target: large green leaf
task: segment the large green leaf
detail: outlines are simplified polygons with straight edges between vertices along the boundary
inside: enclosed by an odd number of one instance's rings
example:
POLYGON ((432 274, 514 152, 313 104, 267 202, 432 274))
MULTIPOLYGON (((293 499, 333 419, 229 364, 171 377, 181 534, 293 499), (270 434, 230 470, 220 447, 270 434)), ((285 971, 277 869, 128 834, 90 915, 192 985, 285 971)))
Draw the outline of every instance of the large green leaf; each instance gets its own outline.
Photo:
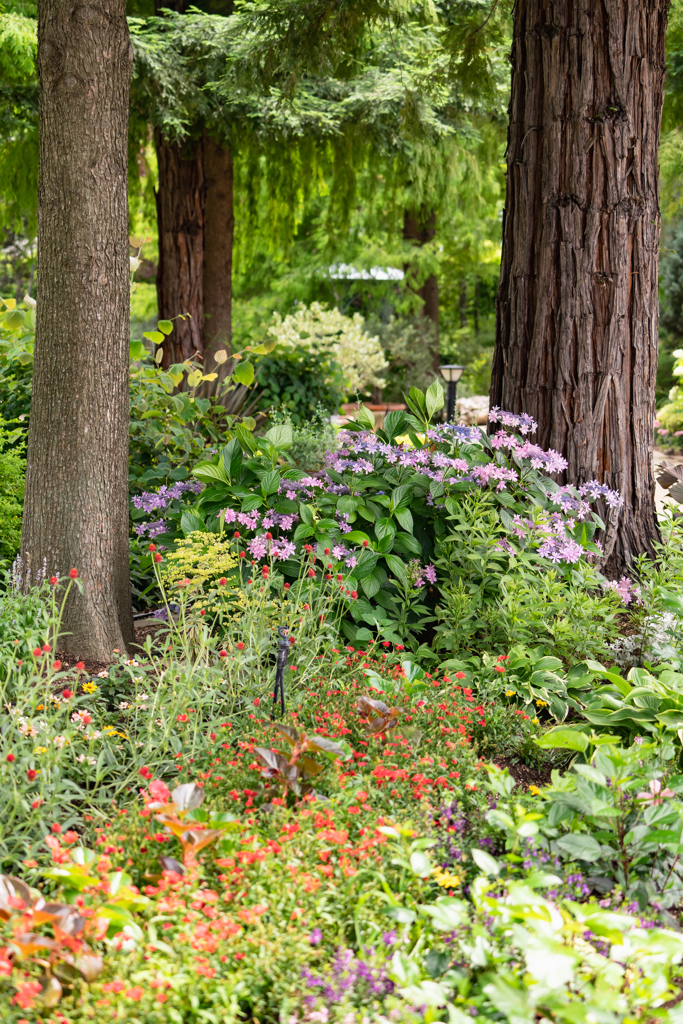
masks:
POLYGON ((570 727, 560 727, 552 729, 535 739, 536 744, 544 749, 566 749, 578 751, 585 751, 589 744, 589 739, 584 733, 570 727))
POLYGON ((254 379, 254 368, 252 363, 248 361, 238 363, 233 372, 232 377, 236 382, 245 386, 250 386, 254 379))
POLYGON ((210 462, 201 462, 192 470, 192 474, 202 482, 209 483, 216 481, 223 483, 228 483, 228 479, 222 464, 216 465, 210 462))
POLYGON ((556 840, 557 846, 572 858, 592 862, 597 861, 601 856, 601 847, 597 840, 590 835, 574 833, 571 833, 556 840))

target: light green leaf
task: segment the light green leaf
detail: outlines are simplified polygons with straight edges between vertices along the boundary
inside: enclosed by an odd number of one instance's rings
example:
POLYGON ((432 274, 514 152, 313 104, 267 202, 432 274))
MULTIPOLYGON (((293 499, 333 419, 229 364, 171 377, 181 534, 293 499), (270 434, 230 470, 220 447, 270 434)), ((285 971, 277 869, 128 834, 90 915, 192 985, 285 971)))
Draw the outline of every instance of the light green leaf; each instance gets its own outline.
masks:
POLYGON ((544 749, 566 749, 579 751, 583 751, 589 746, 589 739, 585 734, 573 728, 567 726, 552 729, 539 737, 535 738, 536 744, 544 749))
POLYGON ((234 370, 232 376, 235 381, 245 386, 250 386, 254 379, 254 369, 253 364, 248 361, 238 363, 238 364, 234 370))
POLYGON ((172 321, 168 320, 159 320, 158 323, 158 330, 165 335, 170 335, 173 330, 173 325, 172 321))
POLYGON ((601 855, 601 846, 592 836, 583 834, 571 833, 558 838, 556 842, 558 847, 572 858, 592 862, 597 861, 601 855))
POLYGON ((501 868, 499 863, 495 858, 485 851, 474 847, 471 851, 472 858, 481 871, 489 875, 499 875, 501 868))

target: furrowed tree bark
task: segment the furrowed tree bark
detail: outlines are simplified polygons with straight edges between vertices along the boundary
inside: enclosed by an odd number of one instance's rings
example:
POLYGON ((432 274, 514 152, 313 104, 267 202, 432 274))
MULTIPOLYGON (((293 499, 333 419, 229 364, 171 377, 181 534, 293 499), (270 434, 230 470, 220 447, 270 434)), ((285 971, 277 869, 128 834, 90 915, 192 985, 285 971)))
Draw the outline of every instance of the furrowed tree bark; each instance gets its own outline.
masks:
MULTIPOLYGON (((436 232, 436 211, 416 211, 404 210, 404 217, 403 238, 407 241, 412 241, 421 246, 434 239, 436 232)), ((439 315, 438 276, 430 275, 416 292, 423 300, 422 315, 430 319, 435 324, 435 342, 433 352, 433 365, 436 372, 440 364, 439 345, 439 315)), ((406 271, 411 270, 408 264, 406 271)))
POLYGON ((569 463, 565 480, 576 485, 594 478, 623 494, 623 513, 609 516, 605 540, 606 572, 621 574, 638 552, 652 552, 652 539, 657 537, 652 464, 655 376, 657 359, 659 206, 658 201, 658 153, 665 67, 666 0, 557 0, 517 0, 514 16, 506 196, 501 273, 497 299, 497 323, 490 403, 515 412, 528 411, 539 423, 536 442, 563 452, 569 463))
POLYGON ((204 366, 207 372, 218 372, 218 382, 226 378, 229 362, 216 364, 213 357, 216 351, 226 349, 230 356, 231 349, 232 256, 234 232, 233 184, 233 166, 231 153, 206 135, 204 139, 204 158, 206 193, 204 243, 203 289, 204 303, 204 366))
POLYGON ((173 319, 180 314, 190 314, 183 320, 175 319, 173 331, 164 344, 163 367, 203 355, 204 300, 203 293, 205 196, 204 162, 202 141, 182 143, 170 142, 156 128, 155 141, 158 162, 159 184, 157 195, 157 217, 159 236, 159 258, 157 278, 158 304, 160 319, 173 319))
POLYGON ((132 57, 124 0, 96 0, 88 7, 75 0, 38 0, 38 59, 40 98, 40 153, 38 243, 39 277, 35 354, 22 543, 24 573, 67 574, 76 567, 83 584, 83 595, 73 588, 65 613, 66 647, 79 656, 109 661, 114 647, 123 650, 133 637, 128 554, 129 265, 127 186, 128 105, 132 57))

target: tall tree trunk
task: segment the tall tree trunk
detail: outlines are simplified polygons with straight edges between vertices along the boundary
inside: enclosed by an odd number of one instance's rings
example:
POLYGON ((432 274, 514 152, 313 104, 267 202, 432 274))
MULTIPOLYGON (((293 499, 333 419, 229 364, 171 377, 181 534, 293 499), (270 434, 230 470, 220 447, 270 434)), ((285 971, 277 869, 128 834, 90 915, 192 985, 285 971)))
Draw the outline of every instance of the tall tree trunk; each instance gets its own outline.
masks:
POLYGON ((204 367, 209 372, 218 372, 220 381, 227 375, 228 363, 215 364, 213 357, 215 351, 225 349, 231 354, 232 254, 234 230, 233 189, 233 165, 230 151, 220 146, 209 136, 204 137, 204 158, 206 193, 204 244, 203 291, 204 299, 204 367))
POLYGON ((185 320, 174 320, 174 330, 164 344, 163 367, 203 355, 203 327, 204 321, 203 278, 205 205, 205 179, 202 141, 184 143, 170 142, 156 129, 155 142, 158 161, 159 185, 157 196, 157 218, 159 234, 159 258, 157 280, 158 305, 160 318, 172 319, 181 314, 190 314, 185 320))
POLYGON ((609 515, 605 544, 609 573, 623 572, 635 554, 652 551, 651 542, 657 535, 652 468, 654 397, 657 354, 659 208, 658 203, 658 152, 663 94, 667 0, 555 0, 517 0, 514 17, 507 185, 501 272, 497 301, 497 326, 490 403, 515 412, 527 411, 539 422, 537 443, 563 452, 569 463, 566 480, 574 484, 596 479, 623 494, 622 516, 609 515))
POLYGON ((38 0, 38 56, 40 108, 39 220, 38 227, 39 283, 32 403, 30 420, 22 549, 25 571, 67 574, 76 567, 83 582, 83 595, 74 590, 65 610, 66 645, 79 656, 108 660, 114 648, 124 649, 133 637, 128 555, 129 259, 127 191, 128 107, 132 56, 124 0, 104 0, 96 7, 83 6, 76 0, 38 0))
MULTIPOLYGON (((436 232, 436 211, 416 211, 404 210, 404 219, 403 236, 404 240, 414 242, 421 246, 434 239, 436 232)), ((416 292, 423 300, 422 314, 433 322, 435 330, 433 353, 433 362, 434 368, 437 373, 440 361, 439 348, 439 320, 438 279, 436 275, 430 275, 416 292)), ((405 270, 410 271, 410 264, 405 270)))

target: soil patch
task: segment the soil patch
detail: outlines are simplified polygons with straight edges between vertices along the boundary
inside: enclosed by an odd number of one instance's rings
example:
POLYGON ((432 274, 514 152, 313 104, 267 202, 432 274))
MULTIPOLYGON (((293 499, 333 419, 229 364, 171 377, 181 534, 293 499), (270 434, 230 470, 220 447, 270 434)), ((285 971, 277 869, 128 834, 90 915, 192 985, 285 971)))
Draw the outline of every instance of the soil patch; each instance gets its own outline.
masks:
MULTIPOLYGON (((152 637, 152 642, 155 643, 161 640, 160 632, 167 628, 167 624, 161 621, 146 620, 135 627, 135 639, 130 648, 130 657, 139 657, 140 653, 144 655, 144 648, 148 637, 152 637)), ((59 652, 59 658, 62 662, 63 670, 75 669, 77 662, 82 660, 85 666, 85 673, 91 677, 96 676, 103 671, 107 671, 112 664, 116 664, 118 660, 117 655, 113 653, 110 661, 102 662, 86 659, 81 659, 76 655, 65 652, 59 652)))
POLYGON ((527 791, 531 784, 540 788, 550 783, 552 767, 548 766, 528 765, 522 762, 515 762, 508 758, 497 757, 493 762, 501 768, 507 769, 516 782, 517 786, 527 791))

